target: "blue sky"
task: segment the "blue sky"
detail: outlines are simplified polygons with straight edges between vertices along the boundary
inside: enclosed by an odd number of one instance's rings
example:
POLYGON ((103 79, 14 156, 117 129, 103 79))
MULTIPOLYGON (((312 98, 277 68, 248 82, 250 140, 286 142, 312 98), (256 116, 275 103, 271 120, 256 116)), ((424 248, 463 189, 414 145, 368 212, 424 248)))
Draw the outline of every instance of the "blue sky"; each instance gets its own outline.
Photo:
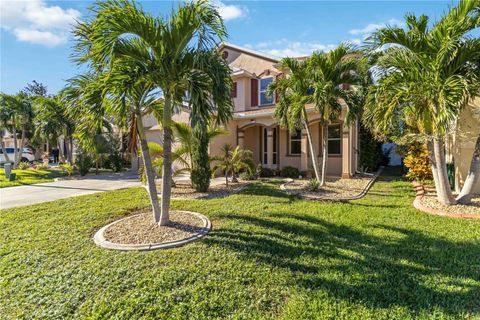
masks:
MULTIPOLYGON (((315 50, 328 50, 342 41, 360 42, 368 33, 385 24, 402 24, 405 13, 426 14, 433 20, 439 19, 453 2, 449 1, 223 1, 215 0, 211 2, 218 7, 226 22, 229 34, 228 42, 278 56, 299 56, 308 54, 315 50)), ((50 93, 55 93, 64 86, 65 81, 80 71, 77 66, 70 61, 72 43, 69 37, 69 31, 74 20, 89 17, 88 7, 92 1, 0 0, 1 23, 0 27, 0 91, 8 93, 16 93, 34 79, 47 85, 50 93)), ((174 1, 140 1, 144 9, 155 14, 165 15, 179 3, 174 1)))

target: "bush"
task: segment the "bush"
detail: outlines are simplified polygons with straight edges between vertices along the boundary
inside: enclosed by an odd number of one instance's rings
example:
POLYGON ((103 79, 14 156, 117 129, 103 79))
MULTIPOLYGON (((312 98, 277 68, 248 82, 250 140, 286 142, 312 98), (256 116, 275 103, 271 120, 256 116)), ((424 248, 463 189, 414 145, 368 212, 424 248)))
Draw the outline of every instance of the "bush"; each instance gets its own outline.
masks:
POLYGON ((205 192, 208 190, 210 183, 210 178, 212 174, 210 166, 210 160, 208 152, 209 140, 207 133, 207 128, 203 128, 199 127, 194 129, 193 132, 194 143, 192 147, 191 154, 192 159, 191 160, 191 180, 193 188, 198 192, 205 192))
POLYGON ((310 179, 307 185, 307 189, 310 191, 318 191, 320 188, 320 182, 316 179, 310 179))
POLYGON ((256 175, 251 172, 247 171, 240 173, 240 179, 247 181, 251 180, 255 180, 257 178, 256 175))
POLYGON ((362 126, 360 129, 360 140, 359 163, 359 167, 364 171, 376 171, 378 167, 382 162, 389 161, 386 157, 388 154, 385 155, 382 151, 381 143, 375 140, 374 136, 365 128, 362 126))
POLYGON ((290 166, 285 166, 287 167, 283 167, 280 173, 281 176, 285 178, 287 178, 298 179, 300 172, 297 168, 290 166))
POLYGON ((60 166, 61 170, 69 176, 71 176, 73 174, 74 170, 74 166, 69 164, 63 164, 61 165, 60 166))
POLYGON ((39 170, 45 170, 49 169, 49 166, 45 164, 39 164, 35 166, 34 169, 39 170))
POLYGON ((272 177, 274 176, 274 172, 273 170, 269 168, 264 168, 262 165, 258 164, 256 172, 257 172, 257 176, 262 177, 272 177))
POLYGON ((423 144, 418 142, 410 145, 404 159, 404 164, 408 171, 406 175, 409 179, 414 180, 423 181, 427 180, 432 179, 432 174, 429 160, 427 147, 423 144))
POLYGON ((112 169, 115 172, 119 172, 123 170, 125 163, 123 158, 120 152, 118 151, 113 151, 108 157, 105 163, 105 165, 108 169, 112 169))
POLYGON ((30 168, 30 163, 25 161, 23 161, 18 164, 18 168, 21 170, 26 170, 30 168))
POLYGON ((81 152, 77 155, 76 160, 76 164, 79 170, 79 172, 81 176, 85 176, 93 165, 94 164, 92 159, 88 154, 84 152, 81 152))

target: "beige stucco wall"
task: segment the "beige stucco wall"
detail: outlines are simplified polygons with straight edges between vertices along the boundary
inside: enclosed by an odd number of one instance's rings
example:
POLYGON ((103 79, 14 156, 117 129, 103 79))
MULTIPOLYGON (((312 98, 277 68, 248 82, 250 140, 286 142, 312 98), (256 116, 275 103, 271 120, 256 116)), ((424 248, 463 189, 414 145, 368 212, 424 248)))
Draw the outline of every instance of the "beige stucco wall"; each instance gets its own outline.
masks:
MULTIPOLYGON (((477 97, 473 103, 469 107, 464 109, 458 122, 458 130, 456 131, 454 144, 455 146, 454 159, 456 174, 455 184, 457 192, 459 191, 468 173, 476 140, 480 132, 480 97, 477 97)), ((480 194, 480 178, 476 184, 474 191, 480 194)))
POLYGON ((227 47, 223 51, 228 51, 228 57, 226 60, 230 66, 246 70, 251 73, 258 75, 264 71, 268 69, 273 70, 278 72, 279 71, 272 66, 277 62, 272 60, 263 58, 256 56, 251 55, 247 53, 239 52, 233 49, 227 47))

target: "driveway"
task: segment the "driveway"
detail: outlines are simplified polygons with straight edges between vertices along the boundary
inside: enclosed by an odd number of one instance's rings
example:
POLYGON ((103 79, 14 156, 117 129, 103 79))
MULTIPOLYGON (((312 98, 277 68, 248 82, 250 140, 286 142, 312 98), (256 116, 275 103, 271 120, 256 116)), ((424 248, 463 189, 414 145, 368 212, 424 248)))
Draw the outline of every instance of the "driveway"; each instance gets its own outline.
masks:
POLYGON ((28 205, 52 201, 64 198, 114 190, 132 187, 137 187, 141 185, 136 174, 129 172, 114 174, 107 174, 95 176, 90 176, 76 180, 66 180, 55 182, 28 185, 22 186, 3 188, 0 189, 0 208, 3 209, 28 205))

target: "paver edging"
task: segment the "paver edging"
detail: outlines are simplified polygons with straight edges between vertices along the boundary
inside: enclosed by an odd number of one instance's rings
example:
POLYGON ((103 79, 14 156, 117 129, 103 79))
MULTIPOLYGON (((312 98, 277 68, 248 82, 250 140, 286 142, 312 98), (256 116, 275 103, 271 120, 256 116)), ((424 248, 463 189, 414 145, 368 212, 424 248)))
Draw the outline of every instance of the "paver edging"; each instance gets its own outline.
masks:
POLYGON ((376 173, 372 175, 371 179, 364 188, 361 192, 356 195, 348 197, 320 197, 307 195, 303 195, 292 192, 287 189, 286 185, 294 181, 293 179, 288 178, 286 183, 282 184, 280 187, 280 189, 289 194, 297 196, 303 199, 317 201, 340 201, 338 202, 346 201, 355 200, 363 198, 368 192, 371 187, 380 175, 384 168, 384 166, 380 166, 376 173))
POLYGON ((144 244, 123 244, 111 242, 105 239, 104 234, 107 229, 113 225, 122 221, 136 217, 137 215, 129 216, 115 221, 103 227, 96 232, 93 238, 96 245, 106 249, 125 251, 148 251, 160 249, 165 249, 176 248, 202 238, 210 232, 212 225, 209 219, 205 216, 199 213, 190 211, 180 210, 176 210, 179 212, 195 215, 203 221, 204 225, 197 233, 189 237, 178 240, 163 242, 144 244))
POLYGON ((422 198, 424 197, 426 193, 424 185, 416 181, 412 182, 413 187, 416 192, 416 196, 412 204, 414 208, 415 208, 425 213, 445 217, 465 219, 480 219, 480 214, 464 213, 451 213, 445 212, 441 210, 428 207, 424 206, 421 202, 422 198))

